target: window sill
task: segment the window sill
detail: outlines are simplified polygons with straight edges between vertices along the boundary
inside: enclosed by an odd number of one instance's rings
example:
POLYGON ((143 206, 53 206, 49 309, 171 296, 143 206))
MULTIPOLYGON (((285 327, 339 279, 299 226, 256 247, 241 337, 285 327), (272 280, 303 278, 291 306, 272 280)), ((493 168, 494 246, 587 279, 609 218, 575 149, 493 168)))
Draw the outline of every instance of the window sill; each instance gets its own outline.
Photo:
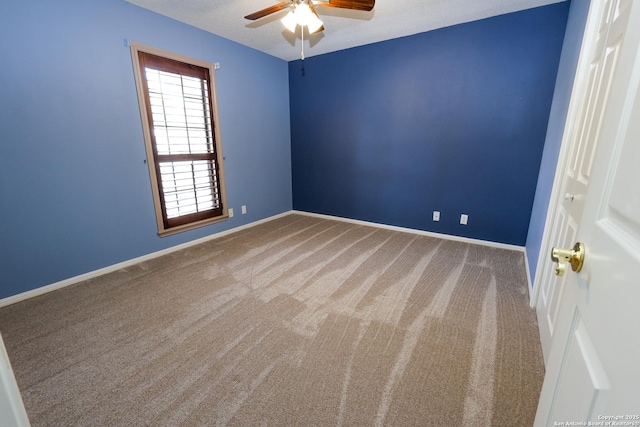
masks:
POLYGON ((164 237, 186 231, 201 227, 212 224, 224 221, 230 218, 226 212, 223 215, 212 218, 209 218, 195 222, 174 227, 167 229, 159 229, 158 234, 160 237, 164 237))

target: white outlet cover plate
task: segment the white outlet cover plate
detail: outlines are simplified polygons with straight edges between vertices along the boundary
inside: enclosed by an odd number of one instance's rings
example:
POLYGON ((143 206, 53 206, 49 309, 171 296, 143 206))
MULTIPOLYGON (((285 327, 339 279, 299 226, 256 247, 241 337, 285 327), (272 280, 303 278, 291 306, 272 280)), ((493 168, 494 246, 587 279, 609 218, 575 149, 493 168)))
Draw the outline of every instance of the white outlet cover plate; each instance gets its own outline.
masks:
POLYGON ((468 221, 468 215, 466 214, 461 214, 460 220, 460 224, 465 225, 467 225, 468 221))

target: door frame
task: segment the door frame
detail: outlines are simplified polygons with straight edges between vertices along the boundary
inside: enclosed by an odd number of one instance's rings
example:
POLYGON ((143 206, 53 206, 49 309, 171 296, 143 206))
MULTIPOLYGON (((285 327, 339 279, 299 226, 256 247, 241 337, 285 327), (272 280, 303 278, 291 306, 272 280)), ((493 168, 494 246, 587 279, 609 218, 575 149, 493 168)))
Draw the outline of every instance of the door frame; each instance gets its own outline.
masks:
POLYGON ((552 189, 547 210, 541 243, 533 283, 533 292, 530 299, 530 307, 535 309, 537 306, 544 278, 543 273, 547 264, 550 260, 550 249, 553 244, 551 240, 554 221, 558 212, 564 176, 571 148, 571 143, 574 136, 576 123, 579 119, 580 108, 584 95, 589 73, 589 60, 591 52, 596 47, 596 37, 598 30, 598 19, 601 8, 605 6, 598 0, 590 0, 589 10, 583 34, 578 61, 576 67, 574 79, 557 162, 555 172, 552 189))
POLYGON ((30 424, 22 398, 16 382, 3 340, 0 334, 0 412, 5 418, 1 421, 5 422, 4 426, 13 427, 29 427, 30 424))

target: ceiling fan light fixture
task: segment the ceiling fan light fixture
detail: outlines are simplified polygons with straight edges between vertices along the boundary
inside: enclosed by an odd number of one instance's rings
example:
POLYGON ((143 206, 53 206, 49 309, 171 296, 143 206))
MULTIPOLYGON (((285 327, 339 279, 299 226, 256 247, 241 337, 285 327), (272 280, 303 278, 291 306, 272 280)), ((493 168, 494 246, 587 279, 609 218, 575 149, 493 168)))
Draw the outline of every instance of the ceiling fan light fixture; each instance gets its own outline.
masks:
POLYGON ((282 23, 290 32, 295 33, 296 28, 298 24, 298 22, 293 11, 289 11, 287 15, 283 18, 281 20, 282 23))
POLYGON ((323 25, 323 23, 319 18, 312 14, 312 15, 307 24, 308 30, 310 34, 312 34, 319 30, 323 25))
POLYGON ((300 35, 302 42, 302 47, 301 58, 304 59, 304 26, 307 26, 308 33, 311 34, 324 30, 323 23, 316 10, 316 6, 339 8, 364 11, 371 11, 375 4, 375 0, 285 0, 274 5, 245 16, 245 19, 254 21, 264 17, 284 10, 289 9, 287 15, 281 19, 282 24, 291 32, 295 34, 298 25, 301 25, 300 35))
POLYGON ((307 3, 301 3, 296 5, 294 11, 289 11, 285 17, 281 19, 282 24, 291 32, 295 33, 298 24, 303 27, 307 26, 309 34, 315 33, 323 26, 323 22, 314 14, 307 3))
POLYGON ((294 15, 296 19, 298 24, 302 26, 308 25, 308 24, 314 16, 308 4, 306 3, 299 3, 295 8, 294 15))
POLYGON ((309 30, 309 34, 313 34, 321 28, 323 24, 321 20, 316 15, 312 13, 310 18, 307 21, 307 27, 309 30))

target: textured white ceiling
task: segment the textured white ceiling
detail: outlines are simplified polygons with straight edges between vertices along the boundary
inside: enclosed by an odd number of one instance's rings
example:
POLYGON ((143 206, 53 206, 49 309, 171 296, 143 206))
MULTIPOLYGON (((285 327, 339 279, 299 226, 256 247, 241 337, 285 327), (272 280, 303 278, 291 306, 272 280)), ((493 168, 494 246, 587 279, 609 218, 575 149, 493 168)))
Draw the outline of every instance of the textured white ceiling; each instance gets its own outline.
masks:
MULTIPOLYGON (((545 5, 561 2, 566 0, 377 0, 374 9, 370 12, 321 7, 317 8, 325 28, 324 32, 305 37, 305 56, 307 57, 419 33, 462 23, 545 5)), ((125 0, 131 3, 288 61, 300 58, 301 41, 299 32, 295 35, 287 31, 279 21, 286 14, 285 10, 256 21, 245 20, 243 16, 275 4, 281 0, 125 0)))

